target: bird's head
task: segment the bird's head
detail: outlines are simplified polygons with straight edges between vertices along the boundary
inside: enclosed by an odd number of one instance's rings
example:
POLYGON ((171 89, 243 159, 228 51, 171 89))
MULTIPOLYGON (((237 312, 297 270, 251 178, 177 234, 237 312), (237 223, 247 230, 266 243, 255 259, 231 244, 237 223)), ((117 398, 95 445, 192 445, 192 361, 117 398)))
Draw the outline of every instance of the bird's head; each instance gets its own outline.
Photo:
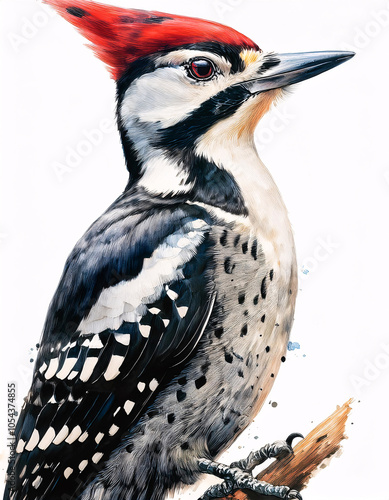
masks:
POLYGON ((163 13, 113 7, 83 0, 45 0, 78 29, 89 40, 96 55, 106 64, 117 83, 118 123, 131 180, 155 185, 156 190, 168 194, 188 192, 193 189, 197 172, 205 168, 205 176, 209 175, 210 166, 204 168, 204 163, 213 163, 211 170, 222 167, 212 153, 221 143, 226 147, 234 148, 241 144, 253 143, 253 134, 257 123, 287 86, 300 82, 332 68, 352 57, 351 52, 321 52, 281 54, 263 52, 253 41, 233 29, 214 22, 163 13))

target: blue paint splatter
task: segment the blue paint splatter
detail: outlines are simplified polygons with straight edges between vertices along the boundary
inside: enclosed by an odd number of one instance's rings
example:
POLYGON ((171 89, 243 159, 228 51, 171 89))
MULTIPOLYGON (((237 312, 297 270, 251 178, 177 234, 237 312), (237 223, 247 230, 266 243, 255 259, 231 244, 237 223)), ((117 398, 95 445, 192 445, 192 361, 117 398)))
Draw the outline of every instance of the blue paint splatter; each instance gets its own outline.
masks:
POLYGON ((300 349, 300 344, 297 342, 290 342, 289 340, 287 347, 288 351, 292 351, 296 349, 300 349))

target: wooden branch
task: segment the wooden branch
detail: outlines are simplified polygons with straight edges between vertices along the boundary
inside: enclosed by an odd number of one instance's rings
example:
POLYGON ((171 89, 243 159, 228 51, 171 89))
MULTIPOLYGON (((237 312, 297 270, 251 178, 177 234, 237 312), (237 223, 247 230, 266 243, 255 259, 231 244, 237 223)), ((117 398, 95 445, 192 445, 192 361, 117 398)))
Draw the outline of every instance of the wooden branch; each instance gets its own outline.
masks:
MULTIPOLYGON (((321 423, 296 445, 293 455, 280 460, 277 460, 259 474, 257 478, 275 485, 286 485, 293 489, 300 491, 306 486, 310 479, 319 468, 325 468, 330 460, 341 448, 341 441, 346 438, 345 433, 345 425, 351 409, 352 398, 341 407, 337 407, 334 413, 321 423)), ((237 491, 233 495, 229 495, 225 500, 229 499, 242 500, 269 500, 269 496, 264 496, 248 491, 237 491)))

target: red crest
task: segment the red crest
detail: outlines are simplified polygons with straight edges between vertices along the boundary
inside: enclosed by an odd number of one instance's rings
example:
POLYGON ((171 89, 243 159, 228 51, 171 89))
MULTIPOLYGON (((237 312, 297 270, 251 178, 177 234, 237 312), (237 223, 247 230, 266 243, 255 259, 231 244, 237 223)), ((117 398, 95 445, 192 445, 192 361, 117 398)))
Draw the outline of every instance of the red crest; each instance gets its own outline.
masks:
POLYGON ((48 4, 55 8, 65 19, 71 23, 91 42, 91 46, 96 55, 108 66, 112 76, 116 80, 120 78, 131 62, 139 58, 162 50, 169 49, 185 44, 204 42, 216 42, 259 50, 257 45, 248 38, 233 29, 217 23, 200 19, 167 14, 159 12, 120 8, 83 0, 66 1, 62 0, 43 0, 48 4))

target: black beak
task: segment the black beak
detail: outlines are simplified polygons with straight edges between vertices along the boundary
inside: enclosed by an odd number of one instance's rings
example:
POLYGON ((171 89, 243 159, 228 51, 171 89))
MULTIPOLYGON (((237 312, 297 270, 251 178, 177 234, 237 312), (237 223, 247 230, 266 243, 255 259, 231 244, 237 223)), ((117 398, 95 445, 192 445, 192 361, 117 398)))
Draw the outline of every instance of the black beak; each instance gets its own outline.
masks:
POLYGON ((356 54, 352 52, 324 51, 322 52, 309 52, 297 53, 277 54, 265 56, 265 65, 269 68, 258 78, 239 84, 252 94, 256 94, 262 92, 287 86, 306 80, 335 67, 351 58, 356 54))

